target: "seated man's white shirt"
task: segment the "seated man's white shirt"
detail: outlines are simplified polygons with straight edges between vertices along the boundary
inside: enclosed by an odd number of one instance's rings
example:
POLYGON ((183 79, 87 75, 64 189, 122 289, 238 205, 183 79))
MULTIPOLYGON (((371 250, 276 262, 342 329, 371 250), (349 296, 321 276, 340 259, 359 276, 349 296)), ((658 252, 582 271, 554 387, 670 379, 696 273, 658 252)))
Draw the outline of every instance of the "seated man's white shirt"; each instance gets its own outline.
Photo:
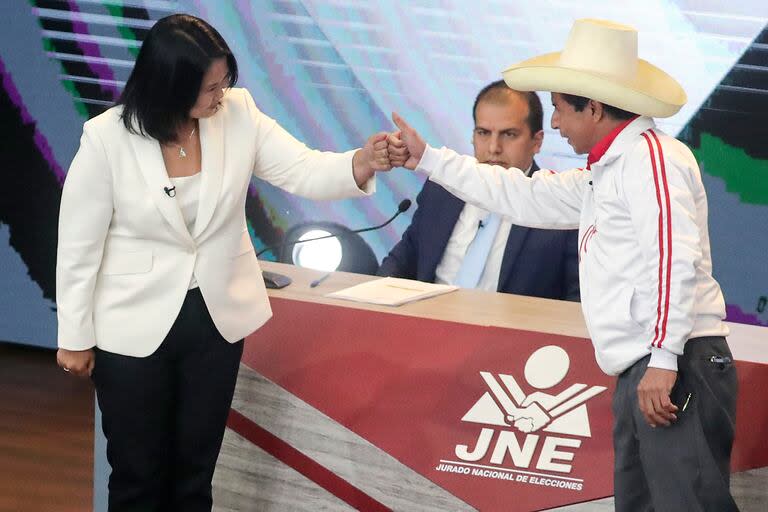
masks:
MULTIPOLYGON (((470 204, 465 204, 450 237, 440 262, 436 268, 435 282, 441 284, 453 284, 456 278, 467 250, 477 233, 480 221, 483 221, 489 215, 488 211, 470 204)), ((495 292, 497 291, 502 262, 512 222, 502 217, 487 260, 476 289, 495 292)), ((530 176, 532 168, 528 167, 526 174, 530 176)))

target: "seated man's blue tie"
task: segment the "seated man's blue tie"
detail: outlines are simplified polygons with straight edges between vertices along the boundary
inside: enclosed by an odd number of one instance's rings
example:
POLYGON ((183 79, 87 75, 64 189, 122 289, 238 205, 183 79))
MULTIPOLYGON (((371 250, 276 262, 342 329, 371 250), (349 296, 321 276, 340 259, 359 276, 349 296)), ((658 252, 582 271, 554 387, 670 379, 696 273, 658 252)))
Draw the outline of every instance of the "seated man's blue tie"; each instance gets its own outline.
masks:
POLYGON ((454 280, 455 285, 465 288, 475 288, 479 282, 484 269, 501 221, 501 216, 491 213, 483 220, 479 224, 475 237, 468 247, 458 272, 454 280))

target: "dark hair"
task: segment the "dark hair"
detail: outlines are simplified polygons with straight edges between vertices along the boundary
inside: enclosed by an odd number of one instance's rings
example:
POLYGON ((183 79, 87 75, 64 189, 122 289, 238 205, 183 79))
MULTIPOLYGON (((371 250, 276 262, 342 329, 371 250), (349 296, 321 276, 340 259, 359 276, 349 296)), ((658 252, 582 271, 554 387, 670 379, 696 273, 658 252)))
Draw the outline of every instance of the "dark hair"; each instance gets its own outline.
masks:
MULTIPOLYGON (((626 120, 637 116, 637 114, 626 111, 619 108, 601 102, 604 111, 611 117, 616 120, 626 120)), ((583 111, 590 99, 585 97, 561 93, 561 95, 566 102, 574 107, 575 111, 579 112, 583 111)))
POLYGON ((476 116, 478 103, 484 100, 490 100, 492 101, 500 99, 507 93, 515 93, 521 95, 527 102, 529 111, 526 120, 531 132, 531 136, 543 129, 543 111, 540 99, 536 93, 532 91, 526 92, 519 91, 509 88, 503 80, 498 80, 487 85, 478 93, 473 106, 473 122, 477 122, 476 116))
POLYGON ((130 132, 153 137, 163 144, 175 140, 177 127, 187 120, 191 109, 197 101, 203 77, 214 59, 225 57, 227 63, 230 88, 236 83, 238 75, 237 62, 231 51, 219 32, 203 20, 190 15, 174 14, 158 20, 148 33, 141 47, 133 69, 118 102, 123 105, 122 121, 130 132))

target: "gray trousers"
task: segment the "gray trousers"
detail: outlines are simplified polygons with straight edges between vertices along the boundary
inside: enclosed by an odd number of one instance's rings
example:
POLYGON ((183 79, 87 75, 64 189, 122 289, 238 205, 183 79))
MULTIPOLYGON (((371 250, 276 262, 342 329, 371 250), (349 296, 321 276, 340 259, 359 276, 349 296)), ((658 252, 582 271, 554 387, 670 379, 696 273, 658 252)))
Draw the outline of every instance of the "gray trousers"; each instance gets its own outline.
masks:
POLYGON ((668 427, 649 427, 638 407, 637 387, 646 370, 650 355, 642 359, 619 375, 613 400, 615 465, 614 469, 615 509, 619 512, 674 512, 700 511, 723 512, 738 511, 729 489, 730 457, 734 434, 737 387, 736 371, 728 345, 723 337, 705 337, 688 340, 683 354, 678 359, 678 378, 671 394, 671 401, 680 408, 677 421, 668 427))

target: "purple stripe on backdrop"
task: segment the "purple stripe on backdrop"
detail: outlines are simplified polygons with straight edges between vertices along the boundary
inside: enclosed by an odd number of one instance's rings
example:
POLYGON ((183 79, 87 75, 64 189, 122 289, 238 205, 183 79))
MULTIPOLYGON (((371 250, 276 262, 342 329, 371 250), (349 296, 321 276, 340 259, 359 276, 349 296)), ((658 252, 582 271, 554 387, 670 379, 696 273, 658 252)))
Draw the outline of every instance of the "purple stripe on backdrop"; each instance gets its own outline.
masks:
POLYGON ((0 58, 0 78, 2 81, 2 85, 14 105, 19 108, 22 120, 26 124, 35 126, 34 137, 35 144, 49 165, 60 184, 64 182, 65 173, 56 160, 45 136, 37 129, 35 120, 28 111, 25 106, 23 100, 16 87, 10 75, 6 69, 2 58, 0 58))
MULTIPOLYGON (((91 62, 86 62, 87 65, 99 79, 106 80, 116 80, 114 74, 108 65, 91 62)), ((81 50, 85 56, 102 58, 102 56, 97 44, 80 41, 74 42, 81 50)), ((72 16, 71 21, 74 33, 84 35, 90 35, 87 24, 80 20, 79 16, 72 16)), ((119 89, 113 85, 100 84, 101 89, 107 91, 111 94, 112 99, 116 101, 120 93, 119 89)), ((76 2, 72 0, 67 1, 70 12, 76 13, 80 12, 76 2)))
POLYGON ((730 304, 726 306, 726 320, 730 322, 762 326, 768 327, 768 321, 761 321, 756 315, 744 312, 739 306, 730 304))

